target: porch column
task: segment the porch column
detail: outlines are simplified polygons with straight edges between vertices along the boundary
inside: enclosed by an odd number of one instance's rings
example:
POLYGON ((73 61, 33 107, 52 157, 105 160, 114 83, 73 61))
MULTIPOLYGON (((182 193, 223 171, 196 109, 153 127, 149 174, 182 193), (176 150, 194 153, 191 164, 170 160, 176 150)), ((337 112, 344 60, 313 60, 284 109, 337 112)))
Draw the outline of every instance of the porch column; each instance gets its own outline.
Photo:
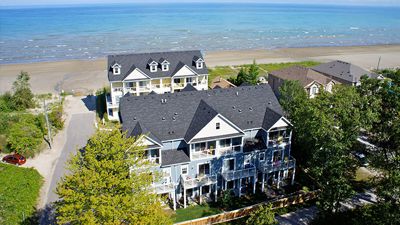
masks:
POLYGON ((199 80, 197 75, 195 79, 196 85, 196 90, 199 85, 199 80))
POLYGON ((185 209, 187 204, 186 201, 186 190, 184 187, 183 189, 184 203, 184 207, 185 209))
POLYGON ((199 204, 203 203, 202 202, 202 186, 200 186, 199 189, 199 204))
POLYGON ((269 173, 267 173, 266 176, 266 184, 268 190, 268 183, 269 177, 269 173))
POLYGON ((265 175, 266 174, 262 173, 262 180, 261 191, 264 192, 264 183, 265 175))
POLYGON ((218 192, 217 188, 217 184, 216 182, 215 187, 214 193, 215 197, 214 201, 217 202, 217 194, 218 194, 217 190, 218 192))
POLYGON ((171 78, 171 93, 174 93, 174 80, 175 79, 171 78))
POLYGON ((160 88, 163 88, 162 79, 160 79, 160 88))
POLYGON ((226 192, 227 188, 227 180, 224 179, 224 189, 226 192))
POLYGON ((136 84, 136 94, 138 97, 139 93, 139 82, 135 82, 136 84))
POLYGON ((295 173, 296 169, 294 168, 293 170, 291 182, 291 185, 294 185, 295 173))
POLYGON ((176 209, 176 194, 174 190, 171 194, 172 195, 173 207, 174 212, 176 209))
POLYGON ((277 188, 280 188, 281 172, 281 170, 279 170, 278 175, 277 188))
POLYGON ((239 178, 239 197, 241 197, 241 192, 242 184, 242 180, 243 179, 239 178))
POLYGON ((254 176, 253 179, 253 194, 255 194, 256 190, 256 176, 254 176))

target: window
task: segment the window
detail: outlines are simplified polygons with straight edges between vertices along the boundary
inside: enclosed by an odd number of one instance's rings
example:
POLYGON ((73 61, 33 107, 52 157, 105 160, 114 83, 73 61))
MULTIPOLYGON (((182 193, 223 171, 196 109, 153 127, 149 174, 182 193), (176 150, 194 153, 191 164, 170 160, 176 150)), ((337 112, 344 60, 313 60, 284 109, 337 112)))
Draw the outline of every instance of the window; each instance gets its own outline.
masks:
POLYGON ((200 176, 205 175, 211 174, 210 173, 210 164, 208 163, 204 164, 200 164, 198 168, 198 173, 200 176))
POLYGON ((225 140, 220 140, 220 147, 223 147, 221 148, 226 147, 230 147, 231 143, 231 139, 223 139, 225 140))
POLYGON ((146 87, 147 86, 147 82, 145 81, 139 81, 139 86, 142 87, 146 87))
POLYGON ((202 189, 202 194, 206 194, 210 193, 210 186, 209 185, 206 185, 201 187, 202 189))
POLYGON ((114 110, 110 109, 108 111, 109 116, 113 117, 113 111, 114 110))
POLYGON ((174 83, 181 83, 181 79, 174 79, 174 83))
POLYGON ((259 161, 264 161, 265 159, 265 153, 263 152, 259 154, 259 161))
POLYGON ((119 75, 120 73, 120 68, 118 67, 114 67, 113 70, 114 75, 119 75))
POLYGON ((187 165, 183 165, 182 167, 181 165, 181 175, 187 175, 188 173, 188 166, 187 165))
POLYGON ((195 144, 195 152, 203 151, 206 150, 206 143, 205 142, 203 143, 199 143, 195 144))
POLYGON ((156 72, 157 70, 157 66, 153 65, 150 66, 150 71, 152 72, 156 72))
POLYGON ((232 159, 228 159, 224 160, 224 170, 227 171, 231 171, 235 170, 235 160, 233 157, 232 159))
POLYGON ((186 82, 190 84, 193 82, 193 78, 189 77, 190 78, 186 78, 186 82))
POLYGON ((311 94, 314 95, 318 93, 318 87, 314 86, 313 88, 312 86, 311 94))
POLYGON ((216 123, 216 129, 219 130, 220 128, 220 123, 216 123))
POLYGON ((168 71, 169 69, 169 65, 167 64, 163 64, 162 67, 162 71, 168 71))
POLYGON ((198 69, 202 69, 203 67, 203 62, 197 62, 196 65, 197 70, 198 69))

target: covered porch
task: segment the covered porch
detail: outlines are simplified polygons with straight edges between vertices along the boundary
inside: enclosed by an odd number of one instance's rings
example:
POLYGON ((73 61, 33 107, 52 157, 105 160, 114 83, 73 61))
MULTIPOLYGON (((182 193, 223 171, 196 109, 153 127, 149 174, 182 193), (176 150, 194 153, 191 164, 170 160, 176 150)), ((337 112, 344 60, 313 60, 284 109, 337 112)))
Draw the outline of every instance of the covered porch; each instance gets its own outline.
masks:
POLYGON ((242 194, 242 189, 245 188, 246 192, 249 188, 253 189, 252 190, 253 195, 256 191, 257 171, 255 167, 250 167, 248 168, 243 169, 228 171, 226 171, 222 173, 223 183, 223 190, 233 189, 237 189, 237 194, 240 198, 242 194), (251 184, 251 187, 248 185, 251 184))
POLYGON ((183 205, 185 209, 187 206, 188 201, 195 201, 195 198, 197 195, 198 199, 198 203, 201 204, 205 196, 203 195, 208 195, 212 193, 213 190, 214 194, 214 201, 217 201, 217 175, 212 175, 205 174, 198 176, 195 178, 193 178, 186 176, 181 175, 180 182, 182 189, 183 205))

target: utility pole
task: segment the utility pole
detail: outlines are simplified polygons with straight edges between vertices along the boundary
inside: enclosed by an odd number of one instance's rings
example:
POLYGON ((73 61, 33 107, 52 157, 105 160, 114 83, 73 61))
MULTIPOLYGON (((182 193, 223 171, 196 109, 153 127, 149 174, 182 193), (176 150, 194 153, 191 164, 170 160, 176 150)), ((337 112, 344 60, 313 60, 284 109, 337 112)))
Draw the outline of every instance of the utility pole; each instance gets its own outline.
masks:
POLYGON ((50 123, 48 118, 48 114, 47 110, 48 111, 47 105, 44 98, 43 102, 44 112, 47 126, 48 130, 48 134, 50 149, 52 149, 52 144, 51 129, 50 123))
POLYGON ((377 70, 379 70, 380 63, 381 59, 381 56, 380 56, 378 61, 377 70))

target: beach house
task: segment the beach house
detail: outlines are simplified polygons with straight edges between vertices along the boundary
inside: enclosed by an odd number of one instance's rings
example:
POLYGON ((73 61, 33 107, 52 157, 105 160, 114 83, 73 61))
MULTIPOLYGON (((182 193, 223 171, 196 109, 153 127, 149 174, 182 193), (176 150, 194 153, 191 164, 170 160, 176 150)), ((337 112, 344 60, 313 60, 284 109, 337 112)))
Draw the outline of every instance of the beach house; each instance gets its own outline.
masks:
POLYGON ((177 51, 175 52, 165 52, 147 53, 108 55, 107 73, 110 84, 110 94, 106 96, 107 106, 107 112, 109 120, 118 120, 119 104, 121 97, 128 93, 135 96, 147 95, 152 92, 158 94, 179 92, 189 84, 198 90, 208 90, 208 70, 201 51, 177 51))
POLYGON ((167 196, 171 201, 171 205, 175 210, 178 205, 184 207, 195 202, 199 203, 210 200, 217 201, 218 194, 223 190, 231 190, 238 196, 243 194, 269 190, 269 186, 279 187, 294 183, 296 161, 291 155, 291 143, 292 127, 290 123, 285 117, 280 105, 270 86, 264 85, 237 87, 199 91, 186 91, 177 93, 153 94, 142 96, 126 95, 120 99, 120 113, 122 125, 122 130, 132 137, 141 137, 143 143, 146 147, 146 159, 154 163, 153 169, 160 171, 162 175, 161 181, 153 184, 154 190, 159 194, 167 196))
POLYGON ((323 88, 326 91, 331 92, 334 85, 339 83, 341 83, 331 78, 313 70, 302 66, 294 66, 286 68, 280 70, 276 70, 269 73, 268 78, 268 82, 272 88, 277 97, 279 94, 279 89, 282 85, 285 80, 295 80, 299 81, 304 88, 310 98, 314 98, 323 88))
POLYGON ((336 60, 326 63, 325 63, 312 67, 312 71, 313 70, 322 74, 336 81, 346 85, 350 85, 355 86, 360 85, 361 77, 365 75, 371 78, 383 79, 383 76, 366 70, 360 67, 350 63, 338 60, 336 60))

